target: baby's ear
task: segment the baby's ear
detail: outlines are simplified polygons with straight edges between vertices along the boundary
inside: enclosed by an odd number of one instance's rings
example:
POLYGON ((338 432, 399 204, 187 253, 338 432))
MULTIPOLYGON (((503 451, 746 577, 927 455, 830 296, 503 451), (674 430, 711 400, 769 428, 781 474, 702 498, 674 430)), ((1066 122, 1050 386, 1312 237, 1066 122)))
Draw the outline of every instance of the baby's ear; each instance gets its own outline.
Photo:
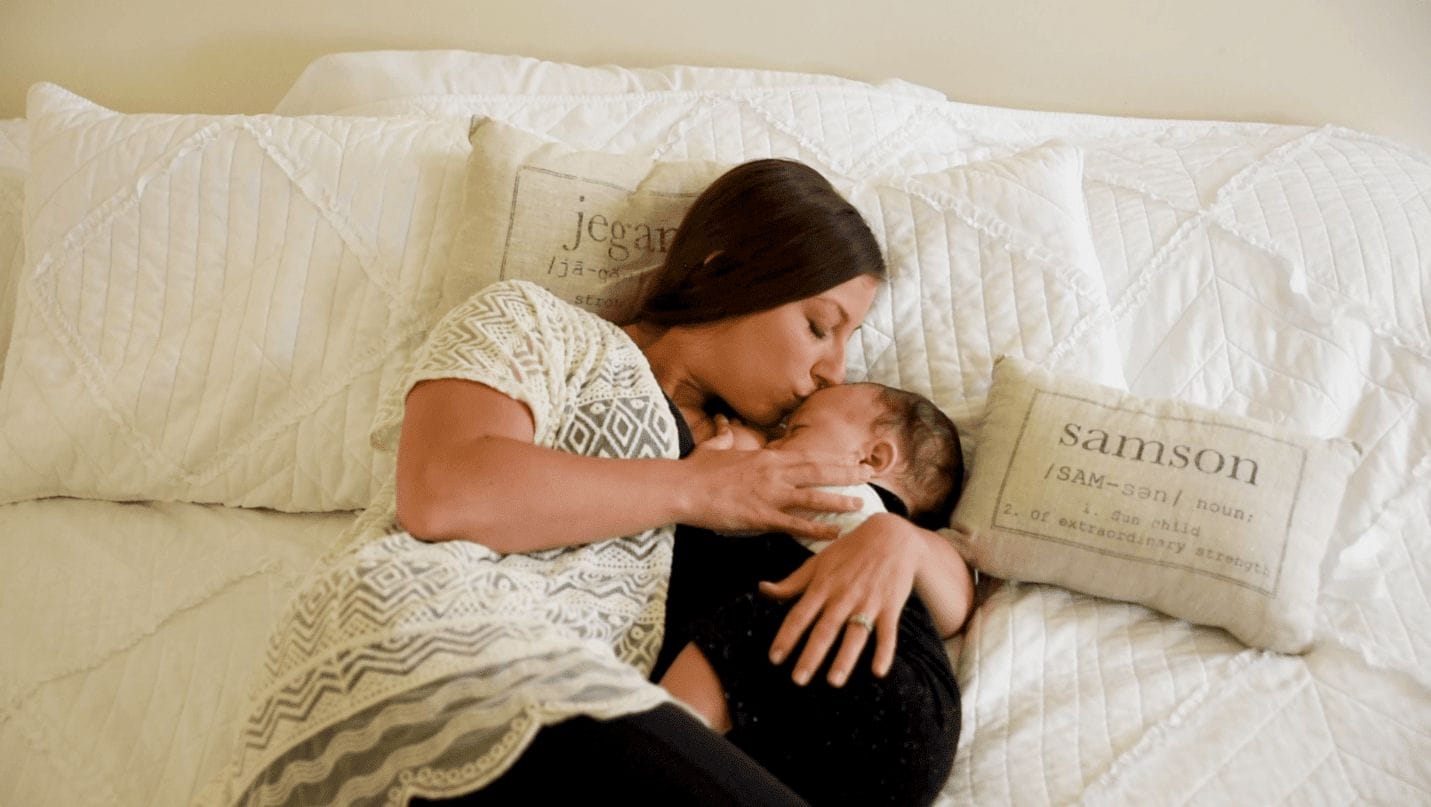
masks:
POLYGON ((867 448, 862 462, 869 467, 876 475, 885 473, 892 470, 899 461, 899 450, 893 441, 882 437, 872 441, 867 448))

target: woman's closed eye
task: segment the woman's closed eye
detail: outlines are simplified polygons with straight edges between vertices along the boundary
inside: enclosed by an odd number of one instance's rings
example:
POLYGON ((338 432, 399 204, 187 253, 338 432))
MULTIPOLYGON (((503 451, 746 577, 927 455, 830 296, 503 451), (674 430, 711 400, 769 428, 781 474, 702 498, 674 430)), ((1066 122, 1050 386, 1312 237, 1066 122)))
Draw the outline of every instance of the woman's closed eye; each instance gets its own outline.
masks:
POLYGON ((830 331, 812 319, 808 321, 811 333, 818 339, 824 340, 830 331))

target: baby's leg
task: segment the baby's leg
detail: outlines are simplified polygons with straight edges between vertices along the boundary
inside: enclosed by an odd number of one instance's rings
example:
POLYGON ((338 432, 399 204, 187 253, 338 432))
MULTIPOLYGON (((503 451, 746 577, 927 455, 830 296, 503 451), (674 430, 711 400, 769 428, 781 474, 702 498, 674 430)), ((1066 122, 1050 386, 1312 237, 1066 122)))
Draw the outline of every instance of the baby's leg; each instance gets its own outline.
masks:
POLYGON ((677 699, 701 716, 712 729, 723 734, 731 729, 731 720, 723 687, 713 667, 694 643, 685 645, 664 675, 659 683, 677 699))

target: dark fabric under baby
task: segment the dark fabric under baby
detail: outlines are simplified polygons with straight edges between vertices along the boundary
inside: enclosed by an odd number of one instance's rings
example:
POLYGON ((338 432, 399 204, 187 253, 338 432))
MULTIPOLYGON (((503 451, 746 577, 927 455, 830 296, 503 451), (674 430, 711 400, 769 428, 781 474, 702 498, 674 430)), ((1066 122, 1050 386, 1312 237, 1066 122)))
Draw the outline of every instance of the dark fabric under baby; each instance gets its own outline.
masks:
MULTIPOLYGON (((914 594, 901 613, 895 662, 885 678, 876 678, 870 670, 875 642, 869 641, 848 682, 841 688, 830 687, 825 679, 834 649, 809 684, 799 687, 790 678, 802 644, 780 666, 770 663, 767 652, 791 604, 770 600, 756 592, 759 580, 783 580, 813 554, 788 534, 724 537, 703 528, 678 526, 666 610, 666 635, 651 679, 658 681, 683 647, 693 640, 715 669, 725 691, 733 726, 727 738, 804 798, 816 805, 910 805, 931 803, 950 774, 960 729, 960 696, 950 663, 928 611, 914 594)), ((690 434, 673 406, 681 433, 681 456, 693 449, 690 434)))
POLYGON ((687 642, 694 641, 714 667, 725 691, 733 726, 727 738, 813 805, 905 805, 930 803, 949 776, 960 730, 960 696, 949 660, 928 612, 917 597, 911 597, 901 616, 895 662, 886 678, 876 678, 870 670, 874 641, 868 643, 849 681, 840 689, 825 682, 833 650, 809 685, 799 687, 790 679, 799 648, 781 666, 769 662, 768 650, 790 606, 754 592, 758 579, 781 580, 811 553, 788 535, 727 538, 692 528, 678 530, 667 614, 667 633, 654 677, 656 681, 687 642))

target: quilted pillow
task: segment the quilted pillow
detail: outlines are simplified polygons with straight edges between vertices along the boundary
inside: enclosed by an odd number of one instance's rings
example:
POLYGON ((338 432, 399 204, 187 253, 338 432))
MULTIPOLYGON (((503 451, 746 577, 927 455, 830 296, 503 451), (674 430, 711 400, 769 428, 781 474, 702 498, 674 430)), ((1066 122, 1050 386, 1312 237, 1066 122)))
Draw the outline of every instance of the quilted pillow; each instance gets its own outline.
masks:
POLYGON ((374 115, 451 113, 461 115, 464 97, 504 95, 520 103, 535 95, 578 97, 625 95, 649 97, 659 93, 757 92, 776 88, 809 87, 886 90, 922 99, 944 101, 940 92, 896 79, 875 84, 826 75, 779 71, 683 66, 644 68, 575 65, 521 56, 456 50, 388 50, 328 54, 311 61, 274 110, 280 114, 347 114, 374 115))
MULTIPOLYGON (((1081 157, 1071 146, 1050 144, 1009 157, 924 175, 855 181, 836 176, 829 178, 863 213, 884 248, 890 273, 864 324, 848 346, 848 374, 924 393, 966 425, 981 411, 995 354, 1010 353, 1115 386, 1123 386, 1121 362, 1089 230, 1081 190, 1081 157)), ((667 239, 698 192, 729 166, 701 161, 674 161, 582 150, 543 139, 488 119, 474 126, 461 234, 454 249, 442 307, 447 309, 496 279, 519 278, 543 284, 574 304, 617 319, 637 294, 643 272, 660 266, 667 239)))
POLYGON ((1357 451, 1348 441, 1315 439, 1263 422, 1174 400, 1142 398, 1005 357, 999 359, 968 482, 953 517, 953 535, 973 565, 998 577, 1058 585, 1089 594, 1138 603, 1195 623, 1222 627, 1248 645, 1296 654, 1311 646, 1322 560, 1347 481, 1357 464, 1357 451))
POLYGON ((55 86, 41 84, 29 96, 31 166, 25 184, 27 264, 17 294, 16 326, 0 394, 0 502, 58 495, 119 500, 181 500, 302 512, 361 508, 390 470, 378 465, 367 438, 382 382, 397 372, 436 314, 442 264, 455 229, 468 142, 465 123, 408 119, 117 114, 55 86))
POLYGON ((24 119, 0 120, 0 379, 2 379, 4 359, 11 336, 15 294, 23 258, 22 217, 25 174, 28 168, 28 130, 24 119))

